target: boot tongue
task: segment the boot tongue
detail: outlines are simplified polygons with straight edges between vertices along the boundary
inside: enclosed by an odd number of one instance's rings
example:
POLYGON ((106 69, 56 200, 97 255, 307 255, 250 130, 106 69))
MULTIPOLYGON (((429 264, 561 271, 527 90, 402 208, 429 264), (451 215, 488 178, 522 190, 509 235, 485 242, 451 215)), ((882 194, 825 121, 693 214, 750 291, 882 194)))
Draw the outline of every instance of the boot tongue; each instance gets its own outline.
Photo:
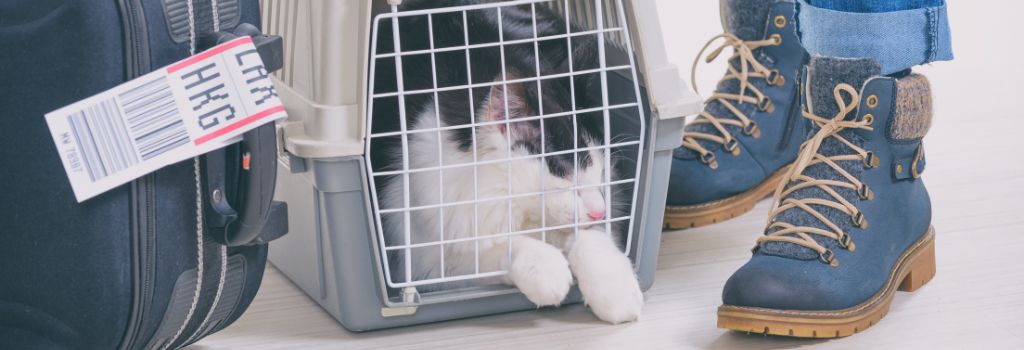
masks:
MULTIPOLYGON (((814 114, 826 118, 832 118, 840 111, 834 96, 834 88, 841 83, 849 84, 859 91, 865 81, 880 74, 880 66, 871 59, 850 59, 813 57, 807 68, 806 97, 811 100, 814 114)), ((788 242, 768 242, 763 245, 760 251, 766 254, 807 260, 818 258, 818 253, 808 248, 788 242)), ((800 227, 814 227, 830 231, 833 230, 811 214, 799 208, 791 208, 781 213, 775 218, 777 222, 784 222, 800 227)), ((848 234, 853 228, 852 218, 847 214, 831 207, 813 204, 809 206, 821 213, 842 230, 848 234)), ((803 174, 815 179, 832 180, 845 182, 849 180, 827 164, 818 163, 804 169, 803 174)), ((854 154, 853 150, 833 136, 825 139, 817 153, 827 156, 854 154)), ((808 187, 794 192, 786 197, 796 199, 815 198, 834 200, 831 195, 816 187, 808 187)), ((860 161, 835 161, 838 165, 855 178, 861 178, 864 168, 860 161)), ((811 234, 817 243, 828 249, 834 250, 838 249, 838 243, 833 239, 811 234)), ((850 189, 832 187, 836 192, 854 204, 858 203, 856 191, 850 189)), ((864 142, 851 130, 843 130, 837 134, 859 147, 864 142)), ((820 129, 815 126, 807 137, 811 137, 820 129)), ((845 103, 858 103, 848 99, 845 103)), ((856 113, 850 113, 850 118, 854 118, 856 113)), ((768 232, 780 230, 776 228, 768 232)))
MULTIPOLYGON (((832 118, 838 113, 839 109, 834 96, 834 90, 836 86, 842 83, 848 84, 858 91, 868 79, 880 75, 880 65, 872 59, 864 58, 857 59, 825 57, 816 56, 811 58, 807 68, 807 82, 806 91, 815 115, 826 118, 832 118)), ((844 95, 843 98, 851 98, 844 95)))
POLYGON ((724 18, 725 30, 746 41, 759 40, 764 39, 764 33, 767 23, 767 19, 772 2, 763 0, 724 0, 722 9, 724 18))

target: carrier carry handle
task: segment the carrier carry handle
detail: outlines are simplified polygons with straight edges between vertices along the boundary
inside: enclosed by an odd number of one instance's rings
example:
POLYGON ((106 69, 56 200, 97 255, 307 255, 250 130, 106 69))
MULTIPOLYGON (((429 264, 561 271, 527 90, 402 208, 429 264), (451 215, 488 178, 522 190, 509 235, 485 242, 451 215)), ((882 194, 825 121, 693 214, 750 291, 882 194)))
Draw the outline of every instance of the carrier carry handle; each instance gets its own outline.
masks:
MULTIPOLYGON (((238 246, 264 244, 288 233, 287 203, 273 200, 276 182, 277 162, 276 156, 277 144, 275 124, 266 124, 243 134, 241 142, 205 154, 201 160, 201 170, 203 174, 204 218, 207 235, 216 241, 227 246, 238 246)), ((267 72, 274 72, 283 66, 283 49, 281 37, 264 35, 254 25, 243 23, 236 27, 233 32, 216 32, 201 37, 198 44, 201 48, 206 49, 242 36, 251 36, 267 72)))

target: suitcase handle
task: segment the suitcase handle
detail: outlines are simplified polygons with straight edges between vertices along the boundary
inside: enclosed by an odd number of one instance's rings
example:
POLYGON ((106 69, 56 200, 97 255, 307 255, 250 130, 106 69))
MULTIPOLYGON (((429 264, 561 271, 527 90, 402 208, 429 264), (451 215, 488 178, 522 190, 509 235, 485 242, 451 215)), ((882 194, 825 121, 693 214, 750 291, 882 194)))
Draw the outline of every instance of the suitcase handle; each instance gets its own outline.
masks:
MULTIPOLYGON (((273 200, 276 182, 277 162, 277 142, 275 124, 268 124, 244 133, 240 142, 206 154, 201 158, 201 169, 203 174, 204 204, 204 219, 208 234, 213 240, 228 246, 240 246, 266 243, 287 234, 287 203, 273 200)), ((233 33, 223 32, 212 33, 201 38, 199 44, 201 48, 208 48, 241 36, 251 36, 267 72, 274 72, 283 66, 283 49, 281 37, 264 35, 252 24, 240 24, 233 33)))

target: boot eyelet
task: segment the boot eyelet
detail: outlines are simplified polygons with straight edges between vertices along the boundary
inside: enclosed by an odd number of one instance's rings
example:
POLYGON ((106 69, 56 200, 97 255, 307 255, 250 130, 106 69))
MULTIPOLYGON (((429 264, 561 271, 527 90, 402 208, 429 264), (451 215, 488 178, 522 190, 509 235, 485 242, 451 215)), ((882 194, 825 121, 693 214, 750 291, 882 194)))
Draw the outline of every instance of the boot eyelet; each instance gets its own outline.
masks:
POLYGON ((774 22, 775 27, 780 29, 785 27, 787 23, 787 20, 785 16, 781 15, 775 17, 773 22, 774 22))
POLYGON ((782 44, 782 38, 780 34, 773 34, 769 37, 772 41, 774 46, 778 46, 782 44))
POLYGON ((732 139, 728 141, 730 142, 725 142, 725 150, 728 150, 733 157, 738 157, 739 155, 739 140, 734 138, 732 139))
POLYGON ((857 193, 858 195, 861 200, 872 200, 874 196, 873 195, 873 191, 870 190, 866 184, 863 184, 858 188, 857 193))
POLYGON ((878 97, 875 95, 871 95, 867 97, 866 104, 869 108, 874 109, 878 104, 878 97))
POLYGON ((870 114, 865 114, 862 118, 862 119, 865 124, 865 125, 870 126, 872 125, 874 121, 874 117, 873 115, 869 113, 870 114))
POLYGON ((744 125, 743 131, 745 135, 750 136, 755 138, 759 138, 761 134, 758 125, 754 122, 750 122, 750 123, 745 126, 744 125))
POLYGON ((718 164, 714 153, 709 152, 704 154, 700 157, 701 162, 707 165, 712 169, 714 170, 718 168, 718 164))
POLYGON ((831 250, 826 250, 825 252, 820 254, 819 256, 819 260, 826 264, 828 264, 833 267, 838 267, 838 262, 833 251, 831 250))
POLYGON ((734 138, 727 142, 724 147, 725 150, 730 152, 733 156, 739 156, 741 151, 740 151, 738 139, 734 138))
POLYGON ((773 108, 773 104, 769 98, 765 96, 758 100, 757 107, 759 111, 764 112, 771 110, 773 108))
POLYGON ((864 164, 866 168, 870 169, 878 167, 880 165, 880 161, 878 157, 872 152, 868 151, 864 159, 864 164))
POLYGON ((843 239, 841 239, 839 243, 840 247, 841 247, 848 250, 849 251, 855 251, 856 247, 852 240, 852 236, 848 235, 844 235, 843 239))
POLYGON ((864 212, 859 212, 853 216, 852 219, 853 224, 863 230, 867 229, 868 225, 867 219, 866 218, 863 213, 864 212))
POLYGON ((765 78, 768 84, 776 86, 781 86, 785 85, 785 77, 776 69, 772 69, 769 73, 765 78))

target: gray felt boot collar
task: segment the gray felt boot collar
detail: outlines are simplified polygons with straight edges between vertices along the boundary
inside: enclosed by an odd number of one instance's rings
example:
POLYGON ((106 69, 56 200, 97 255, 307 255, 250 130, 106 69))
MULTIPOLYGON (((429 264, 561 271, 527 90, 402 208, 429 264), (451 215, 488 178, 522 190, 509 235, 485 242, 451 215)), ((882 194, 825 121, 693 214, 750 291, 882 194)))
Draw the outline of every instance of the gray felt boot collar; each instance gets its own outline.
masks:
POLYGON ((779 1, 763 0, 723 0, 723 6, 722 8, 725 27, 725 31, 733 34, 745 41, 758 40, 763 39, 764 33, 767 23, 767 17, 769 13, 771 5, 779 1))
POLYGON ((805 107, 810 106, 814 114, 821 117, 830 118, 836 115, 839 109, 834 96, 834 88, 841 83, 846 83, 859 90, 868 79, 880 75, 881 69, 879 64, 873 60, 865 58, 841 58, 813 56, 808 64, 804 87, 805 91, 805 107))

